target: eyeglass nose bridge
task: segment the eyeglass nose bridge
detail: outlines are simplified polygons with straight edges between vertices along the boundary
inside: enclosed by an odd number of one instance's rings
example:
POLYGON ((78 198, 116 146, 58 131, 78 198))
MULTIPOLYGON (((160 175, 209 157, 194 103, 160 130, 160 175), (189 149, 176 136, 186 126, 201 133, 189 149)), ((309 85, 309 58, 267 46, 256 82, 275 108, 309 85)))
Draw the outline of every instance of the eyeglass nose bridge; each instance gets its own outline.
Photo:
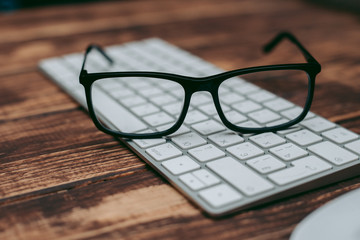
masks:
POLYGON ((190 93, 192 94, 196 92, 205 91, 203 92, 208 92, 211 94, 215 91, 219 84, 215 81, 212 79, 201 79, 203 80, 198 80, 192 81, 192 82, 187 84, 186 88, 189 89, 190 93))

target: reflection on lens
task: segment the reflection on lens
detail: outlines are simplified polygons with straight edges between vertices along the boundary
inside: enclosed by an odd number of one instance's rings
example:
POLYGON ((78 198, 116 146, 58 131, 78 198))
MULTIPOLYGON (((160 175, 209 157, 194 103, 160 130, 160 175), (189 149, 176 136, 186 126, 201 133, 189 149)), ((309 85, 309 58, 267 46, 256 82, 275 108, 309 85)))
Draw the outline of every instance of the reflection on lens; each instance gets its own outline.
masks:
POLYGON ((255 128, 259 128, 267 126, 276 126, 297 118, 302 112, 306 102, 308 91, 309 80, 306 72, 298 70, 276 70, 274 71, 266 71, 253 73, 231 78, 224 81, 219 88, 219 97, 220 103, 226 118, 230 122, 235 125, 243 127, 255 128))
POLYGON ((177 83, 173 81, 163 79, 136 77, 124 77, 120 78, 110 78, 97 80, 93 85, 92 90, 92 101, 97 118, 103 126, 111 130, 123 133, 129 133, 133 134, 140 133, 146 133, 164 131, 172 127, 175 123, 182 109, 185 95, 183 87, 177 83), (168 127, 165 130, 164 126, 168 127))

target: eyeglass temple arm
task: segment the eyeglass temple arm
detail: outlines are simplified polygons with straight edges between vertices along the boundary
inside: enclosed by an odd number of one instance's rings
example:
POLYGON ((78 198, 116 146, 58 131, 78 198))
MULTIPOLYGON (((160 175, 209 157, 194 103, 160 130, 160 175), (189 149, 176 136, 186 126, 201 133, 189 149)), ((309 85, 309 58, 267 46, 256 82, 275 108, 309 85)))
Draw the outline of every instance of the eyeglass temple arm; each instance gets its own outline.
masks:
MULTIPOLYGON (((302 53, 307 61, 308 62, 316 63, 320 65, 318 62, 305 48, 296 38, 294 35, 288 32, 281 32, 273 39, 263 47, 263 52, 268 53, 273 50, 274 46, 275 47, 285 38, 289 39, 292 43, 296 45, 302 53)), ((82 74, 85 70, 85 66, 87 58, 88 55, 90 51, 94 49, 96 50, 103 55, 106 60, 112 65, 113 61, 111 57, 107 55, 103 49, 99 46, 95 44, 90 44, 86 50, 81 70, 82 74)))
POLYGON ((289 39, 292 43, 296 45, 302 53, 307 61, 307 62, 312 63, 316 63, 320 65, 315 59, 305 48, 295 37, 295 36, 288 32, 282 32, 277 35, 276 35, 274 39, 273 39, 263 47, 264 52, 267 53, 273 50, 274 47, 278 45, 280 41, 281 41, 285 38, 289 39))
POLYGON ((91 50, 95 49, 96 50, 111 64, 114 62, 111 57, 107 55, 103 49, 98 45, 94 44, 92 44, 87 47, 84 58, 81 70, 81 73, 86 72, 85 67, 86 62, 88 54, 89 54, 91 50))

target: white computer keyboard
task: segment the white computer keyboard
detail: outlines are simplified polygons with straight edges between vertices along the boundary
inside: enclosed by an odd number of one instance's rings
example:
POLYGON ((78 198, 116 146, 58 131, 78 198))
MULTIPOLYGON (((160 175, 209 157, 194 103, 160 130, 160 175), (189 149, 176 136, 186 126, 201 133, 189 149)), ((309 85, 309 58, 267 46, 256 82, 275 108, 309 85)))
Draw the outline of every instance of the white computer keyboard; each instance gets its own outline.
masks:
MULTIPOLYGON (((307 116, 305 120, 293 128, 275 133, 266 133, 255 135, 243 135, 227 130, 218 117, 210 95, 202 91, 192 96, 191 105, 183 126, 175 133, 165 138, 138 140, 122 140, 137 154, 167 179, 170 183, 211 216, 219 216, 247 208, 354 176, 360 174, 360 136, 311 112, 307 116)), ((95 54, 89 57, 89 67, 87 68, 90 72, 135 70, 168 72, 197 77, 218 73, 223 71, 207 62, 158 38, 153 38, 105 48, 107 52, 116 62, 110 68, 101 56, 95 54)), ((78 79, 79 73, 83 59, 83 52, 42 60, 39 64, 40 69, 82 105, 86 108, 85 92, 78 79)), ((143 118, 160 108, 170 114, 176 114, 168 101, 168 96, 157 95, 156 89, 143 89, 135 82, 128 85, 128 89, 117 91, 117 98, 121 97, 123 106, 132 112, 136 118, 143 118), (133 93, 135 87, 140 95, 127 99, 126 93, 133 93), (151 94, 151 106, 147 103, 151 94)), ((259 105, 263 108, 268 108, 284 117, 290 119, 299 112, 299 107, 269 100, 264 95, 264 101, 259 105)), ((251 109, 242 109, 244 118, 242 126, 253 126, 255 120, 245 116, 251 113, 251 109)), ((115 96, 110 87, 106 89, 108 97, 115 96)), ((156 121, 161 123, 161 118, 157 117, 156 121)), ((253 107, 252 103, 243 106, 253 107)), ((263 94, 256 94, 260 99, 263 94)), ((246 88, 242 94, 247 94, 246 88)), ((148 124, 153 123, 149 118, 148 124)), ((161 130, 164 126, 156 127, 161 130)))

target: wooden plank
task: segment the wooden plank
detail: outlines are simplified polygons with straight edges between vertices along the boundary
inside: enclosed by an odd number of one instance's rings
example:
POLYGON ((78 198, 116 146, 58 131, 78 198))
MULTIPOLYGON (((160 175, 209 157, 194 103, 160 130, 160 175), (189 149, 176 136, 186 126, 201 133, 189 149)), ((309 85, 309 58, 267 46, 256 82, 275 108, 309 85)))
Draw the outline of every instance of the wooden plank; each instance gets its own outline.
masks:
MULTIPOLYGON (((131 5, 117 2, 106 4, 94 4, 83 9, 82 5, 72 8, 51 9, 47 12, 41 9, 34 12, 35 18, 29 16, 29 11, 22 11, 22 15, 3 17, 3 27, 10 39, 3 43, 3 57, 0 66, 8 72, 13 72, 21 67, 16 62, 21 61, 23 67, 35 67, 38 60, 47 57, 75 51, 82 51, 89 42, 94 40, 107 45, 122 42, 152 35, 159 36, 167 39, 174 38, 178 40, 174 43, 189 44, 194 48, 200 49, 210 45, 218 49, 219 45, 214 43, 218 37, 222 38, 221 46, 228 46, 226 54, 231 53, 236 53, 247 63, 253 56, 254 51, 242 42, 262 44, 266 32, 269 38, 278 31, 284 29, 294 29, 298 36, 306 36, 309 30, 303 28, 307 24, 297 20, 305 13, 310 16, 318 14, 319 10, 315 11, 298 2, 285 3, 284 7, 287 11, 286 16, 279 15, 279 10, 273 8, 274 4, 262 3, 262 8, 256 8, 248 1, 235 2, 227 1, 216 1, 206 4, 202 2, 193 1, 185 6, 179 7, 179 3, 168 3, 164 1, 159 9, 153 4, 142 3, 142 11, 129 13, 131 5), (154 16, 161 17, 164 21, 150 25, 148 23, 154 16), (230 49, 237 45, 237 50, 242 47, 247 55, 230 49), (96 22, 104 22, 103 26, 96 28, 96 22), (229 29, 241 29, 238 35, 229 29), (92 16, 85 21, 83 15, 92 16), (53 25, 55 24, 64 24, 64 27, 53 25), (146 28, 147 32, 137 31, 146 28), (246 37, 240 32, 247 32, 246 37), (257 28, 247 27, 257 25, 257 28), (81 10, 84 14, 77 14, 81 10), (81 39, 82 43, 75 42, 81 39), (114 16, 118 19, 110 19, 114 16), (191 12, 195 10, 198 14, 191 12), (234 11, 233 15, 228 13, 234 11), (76 22, 80 24, 77 28, 76 22), (42 21, 45 17, 47 21, 42 21), (136 17, 136 21, 131 20, 136 17), (293 20, 289 21, 290 16, 293 20)), ((313 18, 314 23, 322 26, 318 33, 311 32, 312 43, 320 42, 324 47, 332 36, 336 37, 336 33, 329 26, 340 25, 350 29, 354 27, 353 21, 357 19, 335 17, 328 13, 321 18, 313 18)), ((357 36, 345 36, 338 44, 341 48, 335 46, 334 51, 350 45, 346 43, 357 36)), ((234 62, 233 55, 223 61, 234 62)), ((235 62, 235 68, 241 65, 235 62)), ((136 9, 136 3, 131 9, 136 9)), ((224 51, 220 47, 219 52, 224 51)), ((354 51, 348 51, 350 55, 354 51)), ((349 31, 354 35, 354 31, 349 31)))
MULTIPOLYGON (((29 17, 29 10, 23 11, 21 15, 1 17, 2 29, 7 33, 3 40, 0 63, 1 69, 13 72, 21 67, 16 62, 21 61, 23 67, 35 67, 38 60, 47 57, 75 51, 82 51, 90 41, 98 41, 106 45, 113 44, 151 35, 159 36, 166 39, 173 38, 177 39, 175 43, 185 43, 199 49, 209 46, 218 47, 213 38, 222 38, 222 46, 228 46, 229 52, 236 53, 236 51, 229 51, 232 47, 238 45, 238 48, 248 49, 247 55, 237 52, 238 56, 242 56, 243 62, 247 62, 253 55, 253 50, 249 51, 249 47, 242 42, 263 44, 265 33, 270 37, 281 29, 294 29, 298 36, 306 36, 309 30, 304 28, 307 24, 297 20, 305 13, 311 16, 319 13, 298 2, 286 2, 283 7, 288 11, 286 15, 279 14, 280 9, 274 9, 272 3, 261 3, 262 8, 254 8, 252 3, 248 1, 235 2, 229 1, 212 1, 210 5, 203 2, 193 1, 187 4, 169 3, 165 1, 160 9, 151 3, 141 3, 142 11, 130 11, 131 7, 124 3, 116 2, 105 4, 94 4, 83 9, 82 5, 71 8, 50 8, 48 12, 42 9, 34 11, 33 15, 38 17, 29 17), (149 21, 161 17, 164 21, 149 25, 149 21), (230 29, 241 29, 237 35, 230 29), (96 28, 96 22, 104 22, 100 27, 96 28), (139 30, 147 28, 145 32, 139 30), (80 16, 79 11, 84 12, 80 16), (137 21, 131 21, 134 17, 137 21), (56 26, 60 23, 64 26, 56 26), (246 32, 245 36, 240 32, 246 32), (88 16, 85 20, 83 15, 88 16), (256 28, 248 26, 259 26, 256 28), (229 15, 230 11, 235 12, 229 15), (260 18, 258 14, 262 14, 260 18)), ((357 19, 335 17, 328 13, 321 18, 313 18, 314 23, 322 26, 318 33, 311 32, 312 43, 326 44, 324 37, 330 38, 336 34, 330 26, 338 25, 345 26, 350 29, 354 27, 353 21, 357 19)), ((350 41, 357 38, 353 36, 345 36, 341 41, 350 41)), ((331 49, 342 49, 350 44, 341 43, 337 44, 343 47, 331 49)), ((231 63, 235 60, 229 56, 227 61, 231 63)), ((131 9, 136 9, 136 3, 131 9)), ((236 63, 235 68, 240 65, 236 63)))
POLYGON ((360 187, 360 177, 355 178, 293 197, 271 203, 219 220, 209 219, 117 140, 98 131, 82 108, 36 70, 38 61, 44 58, 83 50, 89 42, 97 42, 103 45, 111 45, 149 37, 158 36, 175 44, 225 69, 232 69, 264 64, 295 62, 303 62, 300 53, 290 44, 285 42, 269 55, 262 55, 260 47, 280 30, 287 29, 293 31, 309 50, 322 64, 323 70, 318 78, 313 111, 331 119, 360 134, 360 82, 356 81, 360 73, 358 44, 360 40, 359 24, 356 16, 316 7, 302 1, 224 0, 169 1, 165 0, 151 1, 139 0, 135 1, 118 1, 23 10, 9 15, 0 15, 0 27, 2 31, 0 44, 0 239, 206 239, 287 239, 297 223, 313 210, 342 193, 360 187))
POLYGON ((0 140, 1 149, 0 153, 2 174, 0 176, 0 197, 4 198, 37 190, 80 180, 122 171, 133 168, 145 165, 125 147, 110 136, 104 134, 97 130, 89 118, 82 111, 76 110, 74 111, 64 111, 36 117, 32 118, 25 118, 6 122, 0 125, 0 130, 3 136, 0 140))
POLYGON ((71 110, 78 108, 78 104, 68 96, 62 92, 60 88, 53 83, 42 74, 33 71, 26 73, 11 75, 1 78, 0 97, 0 122, 4 122, 12 120, 45 114, 49 114, 53 112, 71 110))
POLYGON ((215 237, 221 239, 287 239, 297 223, 309 213, 328 201, 344 192, 360 187, 359 178, 353 179, 318 190, 262 206, 242 212, 230 217, 216 220, 207 218, 199 210, 194 207, 179 193, 153 175, 151 171, 146 170, 118 176, 108 181, 100 181, 68 189, 51 194, 0 206, 0 231, 0 238, 5 239, 14 237, 20 239, 113 239, 211 239, 215 237))
MULTIPOLYGON (((260 8, 248 1, 235 1, 231 0, 221 1, 211 0, 213 1, 193 1, 183 4, 182 2, 161 0, 156 3, 143 1, 130 3, 126 2, 112 2, 107 4, 97 3, 67 7, 60 7, 36 10, 29 13, 29 10, 22 10, 22 16, 1 17, 0 19, 4 24, 4 29, 8 34, 1 39, 0 43, 10 42, 25 41, 36 38, 66 36, 74 34, 85 33, 91 31, 103 31, 110 28, 114 28, 144 25, 158 25, 164 22, 185 21, 223 16, 229 16, 234 14, 238 14, 240 9, 242 14, 262 14, 280 12, 280 9, 274 9, 272 3, 262 2, 262 7, 260 8), (18 29, 13 27, 23 27, 23 31, 19 34, 18 29), (28 21, 36 23, 31 26, 28 21), (83 14, 78 14, 80 10, 83 14)), ((295 10, 299 4, 288 3, 284 2, 288 10, 295 10)))

